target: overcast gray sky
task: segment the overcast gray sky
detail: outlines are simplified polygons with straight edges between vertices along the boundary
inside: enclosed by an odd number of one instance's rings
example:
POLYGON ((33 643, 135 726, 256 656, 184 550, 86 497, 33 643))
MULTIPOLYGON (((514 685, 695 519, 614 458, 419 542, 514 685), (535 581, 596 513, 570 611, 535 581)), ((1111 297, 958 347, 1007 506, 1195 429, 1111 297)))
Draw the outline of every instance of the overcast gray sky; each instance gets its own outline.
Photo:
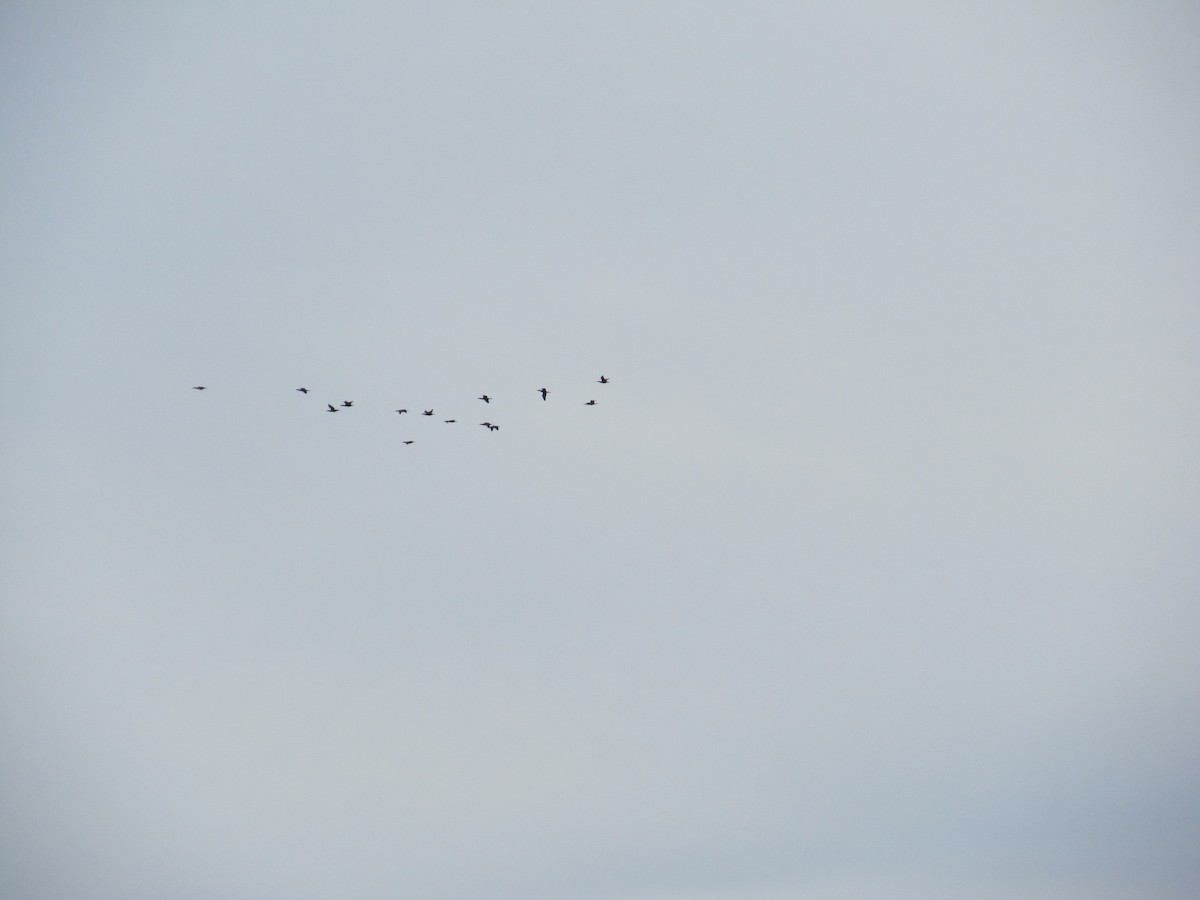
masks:
POLYGON ((1200 894, 1200 563, 1200 10, 1193 3, 105 3, 7 2, 0 10, 0 412, 4 421, 0 666, 0 880, 7 896, 44 900, 384 900, 943 900, 1190 900, 1200 894))

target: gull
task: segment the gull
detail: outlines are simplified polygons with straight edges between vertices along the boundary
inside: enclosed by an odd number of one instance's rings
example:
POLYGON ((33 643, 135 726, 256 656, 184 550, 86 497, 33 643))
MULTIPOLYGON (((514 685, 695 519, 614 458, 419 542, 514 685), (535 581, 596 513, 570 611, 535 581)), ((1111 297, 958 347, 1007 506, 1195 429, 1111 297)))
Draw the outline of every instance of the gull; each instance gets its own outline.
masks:
POLYGON ((478 398, 486 403, 490 403, 490 399, 491 399, 488 395, 484 394, 485 395, 482 395, 478 398))
POLYGON ((548 389, 544 388, 538 389, 542 395, 543 402, 545 401, 549 392, 548 389))
POLYGON ((604 384, 609 383, 609 379, 605 376, 601 375, 597 383, 604 384))

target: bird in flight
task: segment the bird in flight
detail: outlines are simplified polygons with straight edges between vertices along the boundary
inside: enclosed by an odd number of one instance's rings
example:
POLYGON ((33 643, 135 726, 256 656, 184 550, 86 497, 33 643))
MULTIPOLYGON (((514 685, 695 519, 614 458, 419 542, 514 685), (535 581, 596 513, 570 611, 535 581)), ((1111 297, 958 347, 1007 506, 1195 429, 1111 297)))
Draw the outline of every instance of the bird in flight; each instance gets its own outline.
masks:
POLYGON ((609 379, 602 374, 598 380, 598 383, 605 384, 609 383, 609 379))
POLYGON ((489 424, 488 426, 491 431, 499 430, 501 426, 497 425, 489 424))
POLYGON ((402 442, 406 445, 410 445, 415 442, 412 440, 406 440, 402 442))
POLYGON ((434 410, 430 409, 431 410, 425 410, 422 414, 425 416, 433 416, 434 414, 434 410))
POLYGON ((546 388, 542 387, 539 391, 541 393, 543 401, 545 401, 549 392, 546 388))
POLYGON ((490 399, 491 399, 488 395, 484 394, 485 395, 482 395, 478 398, 486 403, 490 403, 490 399))
POLYGON ((207 389, 206 386, 200 385, 198 386, 193 386, 192 390, 195 390, 202 391, 207 389))
POLYGON ((591 406, 596 405, 596 401, 594 400, 595 399, 587 401, 584 405, 586 405, 591 406))
POLYGON ((483 422, 479 424, 490 429, 492 426, 490 422, 483 422))
POLYGON ((348 401, 343 401, 341 405, 342 407, 346 407, 348 408, 353 406, 354 401, 346 400, 348 401))
POLYGON ((454 423, 458 420, 454 419, 448 419, 444 420, 444 423, 454 423))
POLYGON ((305 394, 309 393, 309 389, 305 387, 299 387, 295 390, 297 391, 305 394))
POLYGON ((405 414, 409 411, 405 408, 401 408, 403 409, 399 409, 395 410, 398 414, 405 414))
POLYGON ((327 404, 328 409, 327 411, 336 413, 340 409, 331 404, 327 404))

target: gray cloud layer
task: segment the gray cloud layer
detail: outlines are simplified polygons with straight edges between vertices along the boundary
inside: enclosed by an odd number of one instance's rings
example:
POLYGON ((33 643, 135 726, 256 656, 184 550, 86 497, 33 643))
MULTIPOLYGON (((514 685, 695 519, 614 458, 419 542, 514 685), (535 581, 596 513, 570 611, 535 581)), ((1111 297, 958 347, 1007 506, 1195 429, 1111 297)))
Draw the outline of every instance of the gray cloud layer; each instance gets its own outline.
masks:
POLYGON ((784 898, 1193 898, 1198 887, 1197 475, 1197 14, 1185 4, 1018 4, 992 11, 931 4, 662 4, 231 5, 8 5, 0 15, 0 273, 5 476, 0 675, 0 882, 27 898, 577 898, 581 900, 780 900, 784 898))

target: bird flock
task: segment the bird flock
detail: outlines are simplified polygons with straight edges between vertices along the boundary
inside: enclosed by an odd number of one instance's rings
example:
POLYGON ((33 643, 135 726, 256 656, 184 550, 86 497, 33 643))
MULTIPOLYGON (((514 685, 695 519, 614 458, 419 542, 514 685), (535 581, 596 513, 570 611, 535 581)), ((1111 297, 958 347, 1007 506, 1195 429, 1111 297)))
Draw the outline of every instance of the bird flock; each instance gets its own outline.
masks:
MULTIPOLYGON (((328 413, 337 413, 354 408, 354 400, 343 400, 335 403, 327 402, 324 411, 328 413)), ((541 396, 543 402, 547 402, 551 391, 544 386, 533 391, 541 396)), ((487 428, 491 432, 499 431, 501 426, 490 421, 484 421, 477 424, 487 428)), ((493 398, 486 392, 475 398, 490 406, 493 398)), ((295 391, 307 396, 312 391, 307 386, 295 387, 295 391)), ((424 409, 421 413, 422 417, 435 417, 435 409, 424 409)), ((610 383, 609 377, 601 374, 596 383, 602 385, 606 385, 610 383)), ((209 389, 207 385, 193 385, 192 390, 204 392, 209 389)), ((401 407, 393 411, 401 416, 409 413, 408 407, 401 407)), ((458 424, 458 418, 446 418, 441 421, 445 424, 458 424)), ((590 399, 582 405, 591 407, 597 405, 596 399, 590 399)), ((411 445, 415 443, 415 439, 406 439, 401 442, 405 445, 411 445)))

